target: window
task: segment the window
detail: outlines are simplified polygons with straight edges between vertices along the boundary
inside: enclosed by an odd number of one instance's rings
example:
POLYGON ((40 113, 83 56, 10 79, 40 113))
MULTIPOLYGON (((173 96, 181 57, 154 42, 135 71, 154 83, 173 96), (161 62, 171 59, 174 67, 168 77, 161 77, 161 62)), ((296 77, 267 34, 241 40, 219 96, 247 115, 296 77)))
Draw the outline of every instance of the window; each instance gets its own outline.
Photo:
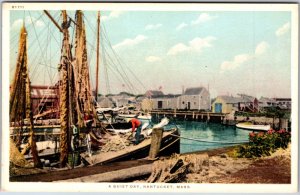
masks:
POLYGON ((182 103, 183 104, 185 104, 184 100, 182 103))
POLYGON ((194 105, 196 105, 196 102, 194 102, 194 105))

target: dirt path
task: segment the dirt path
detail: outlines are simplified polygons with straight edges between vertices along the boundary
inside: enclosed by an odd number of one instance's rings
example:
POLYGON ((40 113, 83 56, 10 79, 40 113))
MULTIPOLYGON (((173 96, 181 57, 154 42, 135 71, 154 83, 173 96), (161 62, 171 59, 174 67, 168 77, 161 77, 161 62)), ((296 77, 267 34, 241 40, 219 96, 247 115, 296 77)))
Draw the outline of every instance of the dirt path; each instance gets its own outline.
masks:
POLYGON ((290 147, 285 150, 279 149, 269 157, 260 158, 252 162, 247 168, 236 171, 238 172, 217 177, 213 177, 208 180, 208 183, 258 183, 277 184, 281 183, 282 184, 286 184, 291 183, 291 164, 290 151, 290 147))
POLYGON ((198 173, 192 173, 188 174, 186 182, 199 183, 251 183, 280 184, 287 184, 291 182, 291 166, 290 149, 290 145, 286 150, 279 149, 274 153, 271 156, 254 159, 250 159, 240 158, 235 159, 231 158, 224 154, 218 155, 210 156, 209 161, 209 166, 204 168, 202 172, 198 173))
POLYGON ((263 184, 261 183, 272 184, 286 184, 291 183, 291 171, 289 162, 286 161, 286 159, 278 157, 274 157, 276 158, 270 159, 258 160, 249 166, 248 168, 240 170, 232 174, 227 174, 229 175, 219 177, 211 178, 208 183, 258 183, 263 184))

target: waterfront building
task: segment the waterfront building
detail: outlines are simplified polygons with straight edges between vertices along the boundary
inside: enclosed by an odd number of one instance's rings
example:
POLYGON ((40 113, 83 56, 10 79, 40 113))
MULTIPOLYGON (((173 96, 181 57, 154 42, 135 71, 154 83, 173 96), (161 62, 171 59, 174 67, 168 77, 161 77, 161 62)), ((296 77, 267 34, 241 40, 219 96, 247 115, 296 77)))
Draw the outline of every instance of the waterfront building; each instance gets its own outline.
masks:
POLYGON ((122 92, 116 95, 110 95, 106 97, 110 98, 117 107, 122 107, 131 105, 135 105, 136 104, 136 100, 134 95, 124 92, 122 92))
POLYGON ((259 110, 259 102, 257 98, 249 95, 243 94, 238 94, 240 97, 240 102, 239 100, 240 106, 240 107, 239 111, 254 112, 258 112, 259 110))
POLYGON ((171 109, 194 110, 210 110, 210 95, 207 89, 203 87, 197 87, 195 88, 187 88, 184 92, 183 90, 183 94, 172 94, 164 95, 163 92, 159 91, 154 91, 148 90, 145 95, 143 100, 142 101, 141 106, 143 110, 164 109, 171 109))
POLYGON ((176 94, 177 95, 170 94, 168 95, 159 96, 153 99, 153 109, 178 109, 179 105, 179 99, 180 95, 176 94))
POLYGON ((101 108, 110 108, 115 107, 115 103, 113 101, 111 97, 106 97, 100 96, 102 97, 98 98, 98 103, 101 108))
POLYGON ((156 90, 149 90, 145 93, 145 97, 150 98, 150 99, 153 98, 164 96, 164 93, 162 91, 156 90))
POLYGON ((237 94, 241 97, 225 96, 218 96, 212 103, 212 111, 216 113, 230 113, 233 111, 237 111, 254 112, 258 112, 259 110, 259 102, 257 99, 257 98, 247 95, 243 94, 237 94))
POLYGON ((274 101, 276 101, 277 106, 282 109, 289 109, 290 111, 291 107, 291 98, 274 98, 274 101))
POLYGON ((241 110, 241 103, 242 99, 238 97, 228 96, 218 96, 212 103, 212 112, 219 113, 230 113, 233 111, 237 111, 241 110))
POLYGON ((259 104, 260 110, 263 109, 277 106, 277 102, 272 98, 262 97, 259 99, 259 104))
POLYGON ((179 100, 178 109, 195 110, 206 110, 206 111, 211 109, 211 104, 209 91, 206 88, 202 87, 197 87, 193 88, 187 88, 179 98, 178 96, 179 100))

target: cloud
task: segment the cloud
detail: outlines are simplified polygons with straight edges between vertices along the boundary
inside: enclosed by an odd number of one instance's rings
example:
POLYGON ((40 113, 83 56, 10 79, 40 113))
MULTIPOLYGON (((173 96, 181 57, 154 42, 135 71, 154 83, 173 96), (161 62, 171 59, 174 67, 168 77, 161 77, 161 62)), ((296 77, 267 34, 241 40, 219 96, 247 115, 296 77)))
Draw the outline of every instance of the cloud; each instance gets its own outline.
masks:
POLYGON ((101 21, 106 21, 111 19, 118 18, 122 13, 123 15, 124 11, 111 11, 109 15, 105 15, 101 16, 101 21))
MULTIPOLYGON (((191 26, 196 25, 207 22, 216 18, 218 17, 216 16, 212 16, 206 13, 201 13, 203 14, 200 14, 196 20, 192 20, 190 23, 191 26)), ((188 26, 189 26, 189 24, 182 22, 184 23, 179 24, 176 28, 177 32, 178 31, 188 26)))
POLYGON ((186 52, 184 51, 189 51, 190 49, 189 47, 182 43, 179 43, 175 45, 171 48, 169 50, 167 54, 168 55, 175 55, 179 53, 186 52))
POLYGON ((275 36, 279 36, 278 37, 283 35, 289 31, 290 29, 290 23, 288 22, 286 23, 282 26, 276 30, 275 34, 277 35, 275 36))
POLYGON ((257 45, 255 49, 255 53, 253 54, 241 54, 237 55, 230 61, 226 61, 222 62, 221 67, 221 72, 223 72, 227 70, 233 70, 239 67, 247 62, 248 62, 256 57, 258 57, 264 53, 266 52, 269 47, 269 45, 266 41, 262 41, 257 45))
POLYGON ((200 14, 198 18, 195 20, 191 21, 191 25, 195 25, 207 22, 215 18, 216 18, 216 16, 212 16, 206 13, 201 13, 203 14, 200 14))
POLYGON ((177 32, 178 31, 188 26, 188 24, 184 23, 182 23, 180 24, 176 27, 177 32))
POLYGON ((256 48, 255 51, 255 55, 260 55, 264 53, 265 53, 269 46, 270 45, 266 42, 264 41, 260 43, 259 43, 256 48))
POLYGON ((154 30, 159 28, 163 25, 161 24, 150 24, 146 26, 145 29, 146 30, 154 30))
POLYGON ((135 38, 131 39, 126 39, 119 43, 113 46, 114 49, 116 49, 120 48, 124 46, 131 46, 136 45, 140 43, 146 39, 147 39, 147 37, 143 35, 137 35, 135 38))
POLYGON ((156 62, 161 61, 161 58, 156 56, 148 56, 148 58, 147 56, 145 60, 148 62, 156 62))
POLYGON ((25 21, 22 19, 18 19, 13 22, 12 27, 13 28, 20 28, 23 24, 24 21, 25 23, 25 25, 29 25, 33 23, 35 26, 36 27, 41 27, 45 26, 44 22, 40 20, 38 20, 34 17, 27 16, 25 17, 25 21))
POLYGON ((251 55, 247 54, 238 54, 240 55, 236 55, 232 61, 224 61, 221 65, 221 71, 230 70, 231 70, 235 69, 251 59, 251 55))
POLYGON ((210 36, 203 38, 197 37, 192 40, 187 44, 189 45, 182 44, 184 43, 179 43, 170 48, 167 54, 168 55, 177 55, 177 54, 189 51, 194 52, 202 52, 203 49, 206 48, 212 47, 212 42, 217 39, 216 38, 212 36, 210 36))

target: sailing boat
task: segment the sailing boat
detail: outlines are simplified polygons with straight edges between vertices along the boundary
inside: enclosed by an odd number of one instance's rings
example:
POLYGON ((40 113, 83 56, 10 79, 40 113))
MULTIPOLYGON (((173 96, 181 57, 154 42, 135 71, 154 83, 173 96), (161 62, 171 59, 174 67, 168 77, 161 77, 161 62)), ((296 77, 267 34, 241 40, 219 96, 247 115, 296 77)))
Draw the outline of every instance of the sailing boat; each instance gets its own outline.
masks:
POLYGON ((33 128, 33 116, 31 107, 30 88, 30 81, 28 72, 27 59, 27 34, 24 23, 23 24, 20 33, 19 49, 15 75, 10 95, 10 121, 16 128, 13 134, 17 135, 12 137, 16 139, 10 139, 10 159, 13 164, 19 166, 25 166, 26 162, 23 155, 28 149, 31 149, 31 153, 33 158, 34 166, 39 167, 41 166, 41 162, 38 156, 35 139, 33 128), (21 144, 22 135, 26 130, 29 135, 27 146, 25 148, 21 153, 18 148, 21 144), (24 125, 25 120, 29 121, 29 127, 24 125), (20 96, 20 94, 24 94, 20 96))
MULTIPOLYGON (((90 77, 87 60, 86 35, 82 11, 76 11, 76 21, 72 21, 76 24, 75 38, 76 36, 74 56, 72 53, 72 48, 70 44, 69 32, 68 29, 71 23, 71 19, 68 20, 67 12, 64 10, 62 14, 63 21, 61 27, 56 23, 55 24, 63 34, 61 54, 59 69, 60 78, 59 82, 60 96, 60 126, 59 149, 60 153, 59 158, 60 167, 65 167, 69 162, 74 166, 75 154, 82 153, 82 157, 90 164, 95 164, 115 161, 118 160, 142 158, 148 155, 150 147, 151 140, 149 139, 136 146, 129 146, 130 150, 121 150, 117 152, 111 151, 105 155, 103 153, 99 152, 92 156, 89 143, 85 144, 87 148, 80 152, 79 134, 83 134, 87 137, 86 141, 89 142, 93 138, 98 142, 98 137, 91 133, 91 124, 84 120, 85 116, 91 116, 95 127, 103 133, 105 131, 99 122, 97 124, 97 118, 90 86, 90 77)), ((171 129, 170 131, 164 132, 161 146, 162 154, 167 154, 175 152, 179 153, 179 138, 173 135, 178 135, 178 129, 171 129)), ((45 12, 50 18, 53 23, 54 20, 46 10, 45 12)))

